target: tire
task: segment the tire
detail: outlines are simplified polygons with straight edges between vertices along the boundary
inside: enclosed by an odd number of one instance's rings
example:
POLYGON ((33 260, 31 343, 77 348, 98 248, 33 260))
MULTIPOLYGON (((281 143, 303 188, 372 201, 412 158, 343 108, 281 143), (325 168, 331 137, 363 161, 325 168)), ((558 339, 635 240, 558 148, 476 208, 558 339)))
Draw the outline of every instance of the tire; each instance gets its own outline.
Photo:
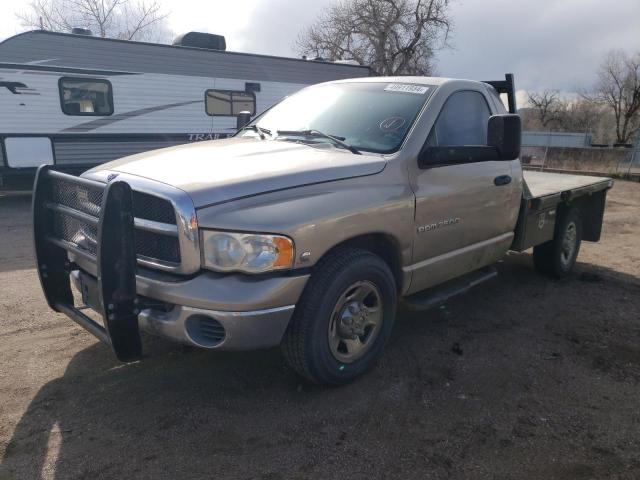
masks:
POLYGON ((342 248, 329 254, 318 263, 298 303, 281 345, 286 362, 300 375, 318 384, 329 385, 339 385, 349 382, 370 369, 381 355, 392 330, 396 312, 397 292, 394 277, 388 265, 379 257, 365 250, 353 248, 342 248))
POLYGON ((580 248, 582 237, 582 222, 580 211, 576 208, 567 208, 559 216, 556 225, 553 239, 543 244, 534 247, 533 254, 534 267, 541 273, 556 278, 561 278, 567 276, 571 271, 576 261, 580 248))

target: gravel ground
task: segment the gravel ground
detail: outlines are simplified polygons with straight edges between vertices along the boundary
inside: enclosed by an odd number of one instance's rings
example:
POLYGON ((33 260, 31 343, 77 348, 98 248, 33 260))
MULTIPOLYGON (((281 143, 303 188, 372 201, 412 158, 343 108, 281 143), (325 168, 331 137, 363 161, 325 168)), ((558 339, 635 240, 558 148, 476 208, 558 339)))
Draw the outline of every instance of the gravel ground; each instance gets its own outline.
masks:
POLYGON ((277 349, 241 354, 189 350, 146 336, 147 360, 121 366, 106 347, 65 317, 47 310, 32 263, 28 196, 0 197, 0 479, 67 478, 259 478, 264 479, 329 478, 369 479, 373 478, 568 479, 640 479, 640 184, 619 181, 609 196, 602 243, 584 244, 573 276, 553 282, 534 273, 530 254, 510 255, 498 265, 500 277, 439 309, 418 314, 401 311, 387 353, 372 372, 348 387, 325 389, 301 381, 285 367, 277 349))

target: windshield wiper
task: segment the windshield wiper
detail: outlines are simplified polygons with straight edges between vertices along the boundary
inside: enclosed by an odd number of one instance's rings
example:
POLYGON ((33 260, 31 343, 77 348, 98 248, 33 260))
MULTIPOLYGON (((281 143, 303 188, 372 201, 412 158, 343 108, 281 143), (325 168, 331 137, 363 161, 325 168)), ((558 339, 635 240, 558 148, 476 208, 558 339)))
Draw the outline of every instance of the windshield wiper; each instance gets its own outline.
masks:
POLYGON ((259 136, 261 140, 265 140, 266 138, 264 134, 266 133, 270 136, 272 135, 271 130, 261 127, 258 126, 254 124, 252 125, 247 125, 243 127, 239 130, 239 132, 245 130, 251 130, 257 133, 259 136))
POLYGON ((276 131, 278 135, 295 135, 312 136, 326 138, 330 140, 335 144, 344 148, 355 154, 362 154, 359 150, 352 146, 344 142, 344 137, 340 137, 333 135, 327 134, 315 129, 308 130, 278 130, 276 131))

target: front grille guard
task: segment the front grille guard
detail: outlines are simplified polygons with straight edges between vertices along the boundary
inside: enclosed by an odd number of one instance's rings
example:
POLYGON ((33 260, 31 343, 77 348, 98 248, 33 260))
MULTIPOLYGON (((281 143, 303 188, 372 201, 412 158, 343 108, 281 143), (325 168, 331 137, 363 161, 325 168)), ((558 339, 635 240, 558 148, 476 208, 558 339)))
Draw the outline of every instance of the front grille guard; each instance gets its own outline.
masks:
POLYGON ((66 315, 101 340, 109 344, 120 361, 134 361, 142 356, 142 347, 138 324, 138 301, 136 293, 136 260, 132 192, 130 185, 123 181, 113 181, 105 185, 98 182, 65 174, 52 170, 50 166, 41 166, 37 172, 33 195, 33 213, 34 245, 38 274, 45 297, 51 308, 66 315), (64 214, 71 216, 76 215, 82 220, 97 223, 97 281, 103 326, 93 320, 75 306, 69 274, 76 268, 68 259, 68 251, 85 258, 87 253, 54 235, 54 212, 59 211, 60 206, 51 200, 51 183, 56 180, 60 180, 91 189, 104 189, 98 220, 83 212, 66 208, 64 214))

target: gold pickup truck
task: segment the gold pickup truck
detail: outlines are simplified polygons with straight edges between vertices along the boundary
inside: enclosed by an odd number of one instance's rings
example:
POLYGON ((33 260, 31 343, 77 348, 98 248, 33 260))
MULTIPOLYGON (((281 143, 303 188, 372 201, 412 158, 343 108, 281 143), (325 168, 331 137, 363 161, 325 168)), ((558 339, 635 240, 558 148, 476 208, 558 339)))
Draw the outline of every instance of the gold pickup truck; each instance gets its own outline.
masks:
POLYGON ((162 149, 120 159, 75 177, 42 166, 37 175, 33 204, 35 249, 41 284, 50 307, 65 314, 112 347, 119 360, 130 361, 142 357, 141 331, 194 346, 211 349, 244 350, 281 345, 286 360, 298 373, 320 384, 342 384, 362 374, 380 357, 392 329, 399 300, 412 308, 430 308, 496 275, 492 265, 510 250, 523 251, 532 247, 536 269, 555 277, 569 274, 576 260, 582 240, 599 241, 607 190, 613 185, 611 179, 523 171, 519 158, 521 126, 516 110, 512 75, 503 80, 490 82, 420 77, 361 78, 324 83, 301 90, 246 124, 233 138, 162 149), (508 111, 499 95, 507 95, 508 111))

